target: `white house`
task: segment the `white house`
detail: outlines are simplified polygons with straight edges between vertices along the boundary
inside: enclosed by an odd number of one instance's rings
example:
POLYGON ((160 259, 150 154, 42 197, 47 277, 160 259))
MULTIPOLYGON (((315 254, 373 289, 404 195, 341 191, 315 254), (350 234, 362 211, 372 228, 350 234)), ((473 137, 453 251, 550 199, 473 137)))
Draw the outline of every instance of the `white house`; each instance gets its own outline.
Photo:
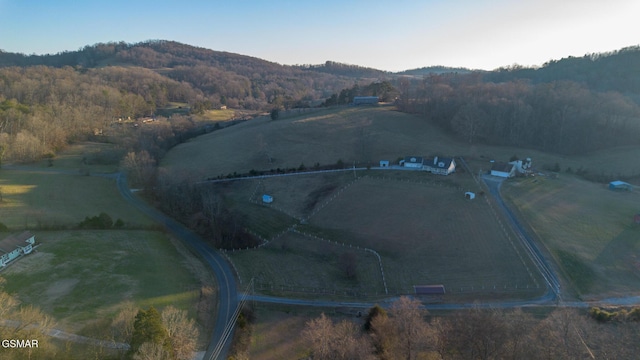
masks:
POLYGON ((514 177, 515 176, 516 166, 515 164, 499 162, 494 162, 492 166, 490 174, 493 176, 496 176, 506 178, 514 177))
POLYGON ((408 156, 410 157, 405 157, 405 159, 400 161, 400 165, 409 168, 422 169, 423 167, 424 160, 422 157, 412 156, 408 156))
POLYGON ((424 163, 424 169, 434 174, 443 175, 448 175, 455 172, 456 164, 454 158, 440 158, 436 155, 434 158, 429 160, 424 163))
POLYGON ((0 267, 6 266, 7 264, 21 255, 25 254, 29 254, 32 250, 35 243, 35 237, 30 231, 25 231, 25 232, 15 235, 10 236, 0 241, 0 267))

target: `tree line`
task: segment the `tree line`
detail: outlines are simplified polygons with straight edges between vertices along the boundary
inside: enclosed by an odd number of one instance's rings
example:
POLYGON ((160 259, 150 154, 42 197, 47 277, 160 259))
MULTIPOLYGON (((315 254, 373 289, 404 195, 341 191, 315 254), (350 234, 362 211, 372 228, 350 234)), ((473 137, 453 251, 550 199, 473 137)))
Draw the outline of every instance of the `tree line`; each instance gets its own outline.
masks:
POLYGON ((640 349, 637 339, 640 334, 640 324, 635 317, 612 324, 599 322, 576 310, 565 308, 558 308, 543 315, 538 315, 518 309, 514 310, 487 309, 478 307, 433 317, 423 308, 418 300, 402 297, 386 310, 378 306, 370 308, 363 326, 347 319, 335 322, 323 314, 318 318, 308 321, 302 336, 308 346, 310 359, 383 359, 387 360, 404 359, 444 359, 448 360, 529 359, 633 359, 640 349))
POLYGON ((528 148, 563 154, 575 154, 618 146, 640 144, 640 107, 631 99, 618 92, 600 92, 590 89, 586 84, 573 81, 557 81, 535 84, 527 81, 519 80, 497 83, 484 81, 481 74, 460 75, 456 74, 426 76, 418 82, 407 79, 399 79, 400 100, 398 105, 402 111, 417 114, 438 125, 443 129, 470 144, 478 143, 528 148))

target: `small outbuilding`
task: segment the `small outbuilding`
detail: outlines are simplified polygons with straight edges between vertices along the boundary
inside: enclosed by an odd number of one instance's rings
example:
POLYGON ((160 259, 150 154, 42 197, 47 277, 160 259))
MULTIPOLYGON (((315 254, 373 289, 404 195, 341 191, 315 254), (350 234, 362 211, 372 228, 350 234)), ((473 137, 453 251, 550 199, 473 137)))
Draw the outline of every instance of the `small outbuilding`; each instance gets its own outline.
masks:
POLYGON ((265 194, 262 197, 263 204, 264 203, 269 204, 273 202, 273 196, 272 196, 265 194))
POLYGON ((476 196, 475 193, 471 192, 465 192, 465 198, 471 200, 475 199, 476 196))
POLYGON ((414 291, 416 295, 440 295, 445 294, 445 289, 444 285, 414 285, 414 291))
POLYGON ((389 167, 390 163, 388 160, 382 160, 379 162, 379 166, 382 168, 384 168, 389 167))
POLYGON ((379 98, 376 96, 355 96, 353 100, 352 104, 356 106, 361 105, 377 105, 379 102, 379 98))
POLYGON ((615 191, 631 191, 633 187, 631 184, 621 181, 613 181, 609 183, 609 189, 615 191))

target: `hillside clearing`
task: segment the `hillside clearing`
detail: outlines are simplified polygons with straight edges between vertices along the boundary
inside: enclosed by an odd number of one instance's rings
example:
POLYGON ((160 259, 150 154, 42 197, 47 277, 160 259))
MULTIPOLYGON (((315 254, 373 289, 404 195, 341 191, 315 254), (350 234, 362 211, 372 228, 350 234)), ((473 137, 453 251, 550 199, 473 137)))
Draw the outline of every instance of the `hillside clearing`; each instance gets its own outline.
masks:
POLYGON ((576 156, 561 156, 533 150, 472 144, 456 140, 428 121, 409 114, 398 112, 391 106, 373 107, 335 107, 273 121, 267 116, 258 118, 193 139, 172 149, 162 161, 161 166, 171 171, 190 174, 195 179, 260 170, 299 167, 302 163, 309 168, 316 163, 324 165, 334 164, 340 159, 348 166, 383 160, 395 161, 407 155, 430 156, 463 156, 470 161, 479 160, 479 168, 489 169, 488 160, 506 161, 512 156, 531 157, 536 168, 553 167, 557 162, 563 171, 566 167, 589 169, 591 173, 621 175, 640 175, 640 167, 629 166, 640 154, 640 147, 629 147, 576 156))

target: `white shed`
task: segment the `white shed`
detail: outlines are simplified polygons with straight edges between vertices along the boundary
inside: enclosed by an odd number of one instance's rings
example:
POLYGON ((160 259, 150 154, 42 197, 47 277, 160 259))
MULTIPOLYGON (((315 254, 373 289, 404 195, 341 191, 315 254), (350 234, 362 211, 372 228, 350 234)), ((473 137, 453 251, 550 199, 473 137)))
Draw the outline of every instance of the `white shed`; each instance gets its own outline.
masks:
POLYGON ((265 194, 262 197, 263 204, 264 203, 269 204, 273 202, 273 197, 269 195, 265 194))
POLYGON ((380 160, 379 165, 379 166, 384 168, 385 167, 389 167, 390 163, 388 160, 380 160))
POLYGON ((472 200, 476 197, 475 193, 471 192, 465 192, 465 198, 471 200, 472 200))

